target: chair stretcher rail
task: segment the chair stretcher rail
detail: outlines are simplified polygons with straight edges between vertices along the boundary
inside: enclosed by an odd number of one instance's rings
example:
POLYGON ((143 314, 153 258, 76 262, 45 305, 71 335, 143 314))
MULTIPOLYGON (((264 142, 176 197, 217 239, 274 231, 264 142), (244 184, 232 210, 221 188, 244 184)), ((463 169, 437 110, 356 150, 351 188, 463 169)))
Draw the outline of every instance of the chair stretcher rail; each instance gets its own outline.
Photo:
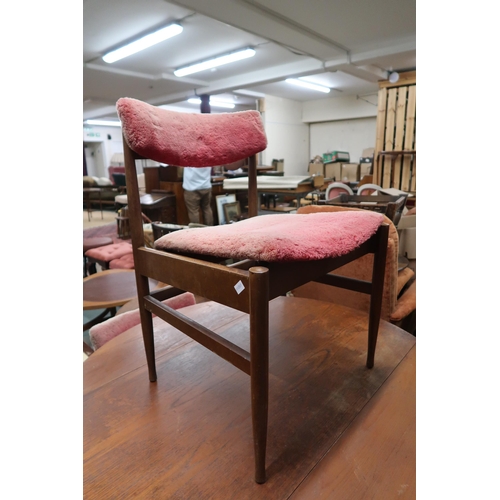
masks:
POLYGON ((153 313, 197 342, 249 375, 250 375, 250 354, 243 349, 174 309, 169 307, 150 296, 144 296, 144 302, 146 309, 153 313))

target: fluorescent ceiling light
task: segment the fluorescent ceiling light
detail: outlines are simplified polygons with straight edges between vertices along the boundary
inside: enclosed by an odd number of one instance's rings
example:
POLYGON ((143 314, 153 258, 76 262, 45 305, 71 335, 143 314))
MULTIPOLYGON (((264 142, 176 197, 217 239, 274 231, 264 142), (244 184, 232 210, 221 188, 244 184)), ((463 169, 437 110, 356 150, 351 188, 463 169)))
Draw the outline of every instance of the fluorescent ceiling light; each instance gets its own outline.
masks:
POLYGON ((108 63, 112 63, 152 46, 167 39, 180 34, 183 30, 182 26, 176 24, 172 24, 145 36, 133 42, 118 49, 105 54, 102 59, 108 63))
POLYGON ((253 97, 264 98, 265 96, 265 94, 260 92, 250 91, 252 90, 241 89, 237 89, 239 90, 234 90, 233 93, 249 96, 253 97))
POLYGON ((181 77, 208 69, 255 56, 256 51, 254 49, 248 48, 215 58, 202 62, 174 70, 174 76, 181 77))
POLYGON ((318 91, 326 93, 330 93, 330 88, 316 84, 312 83, 299 79, 286 79, 286 82, 299 86, 318 91))
POLYGON ((110 126, 121 127, 121 123, 120 121, 116 121, 96 120, 87 120, 83 123, 90 125, 103 126, 110 126))
MULTIPOLYGON (((233 109, 235 106, 235 104, 230 102, 213 100, 210 100, 210 105, 215 107, 219 107, 233 109)), ((191 98, 187 100, 189 101, 187 102, 194 104, 201 104, 201 99, 197 98, 191 98)))

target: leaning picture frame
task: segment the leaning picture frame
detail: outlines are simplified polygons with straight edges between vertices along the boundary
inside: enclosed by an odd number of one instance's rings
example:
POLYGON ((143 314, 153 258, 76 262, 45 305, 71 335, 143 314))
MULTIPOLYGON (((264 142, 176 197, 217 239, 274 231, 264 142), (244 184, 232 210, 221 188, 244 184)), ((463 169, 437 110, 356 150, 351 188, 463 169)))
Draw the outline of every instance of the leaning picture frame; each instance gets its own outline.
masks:
POLYGON ((227 203, 232 203, 236 201, 236 197, 235 194, 228 194, 224 195, 220 195, 216 196, 216 204, 218 220, 220 225, 225 224, 226 222, 225 216, 223 208, 223 205, 227 203))
POLYGON ((233 221, 238 221, 241 215, 241 209, 239 200, 234 202, 226 203, 223 206, 225 218, 226 223, 235 222, 233 221))

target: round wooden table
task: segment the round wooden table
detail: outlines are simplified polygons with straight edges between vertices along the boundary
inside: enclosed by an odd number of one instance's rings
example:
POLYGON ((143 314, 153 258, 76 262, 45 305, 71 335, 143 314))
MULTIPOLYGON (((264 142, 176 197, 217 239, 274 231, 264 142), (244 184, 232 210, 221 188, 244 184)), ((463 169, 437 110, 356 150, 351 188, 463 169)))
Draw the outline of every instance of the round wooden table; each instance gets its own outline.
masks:
MULTIPOLYGON (((83 331, 87 330, 104 319, 109 312, 113 317, 116 312, 116 308, 122 306, 137 296, 136 279, 134 270, 126 269, 115 269, 111 270, 107 270, 93 274, 83 279, 83 310, 105 309, 100 315, 83 325, 83 331)), ((158 282, 151 279, 149 281, 151 288, 157 287, 158 282)))

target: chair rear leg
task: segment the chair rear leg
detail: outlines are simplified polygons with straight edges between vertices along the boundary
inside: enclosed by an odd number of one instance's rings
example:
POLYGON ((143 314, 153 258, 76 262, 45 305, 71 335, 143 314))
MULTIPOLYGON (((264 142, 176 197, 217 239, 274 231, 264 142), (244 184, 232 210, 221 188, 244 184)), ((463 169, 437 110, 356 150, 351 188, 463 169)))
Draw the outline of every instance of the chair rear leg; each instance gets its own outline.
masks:
POLYGON ((144 307, 143 297, 150 294, 148 278, 143 276, 137 276, 137 286, 139 307, 144 344, 148 366, 149 378, 151 382, 155 382, 157 378, 155 359, 154 335, 152 313, 144 307))
POLYGON ((368 339, 368 349, 366 366, 371 369, 374 365, 374 359, 381 315, 382 302, 385 271, 389 226, 384 224, 378 228, 378 236, 377 247, 374 256, 372 276, 372 281, 369 316, 368 339))
POLYGON ((255 481, 263 484, 266 480, 265 464, 267 439, 268 409, 268 383, 269 361, 269 292, 268 269, 263 267, 254 267, 250 270, 250 322, 251 390, 252 421, 254 441, 255 465, 255 481))

